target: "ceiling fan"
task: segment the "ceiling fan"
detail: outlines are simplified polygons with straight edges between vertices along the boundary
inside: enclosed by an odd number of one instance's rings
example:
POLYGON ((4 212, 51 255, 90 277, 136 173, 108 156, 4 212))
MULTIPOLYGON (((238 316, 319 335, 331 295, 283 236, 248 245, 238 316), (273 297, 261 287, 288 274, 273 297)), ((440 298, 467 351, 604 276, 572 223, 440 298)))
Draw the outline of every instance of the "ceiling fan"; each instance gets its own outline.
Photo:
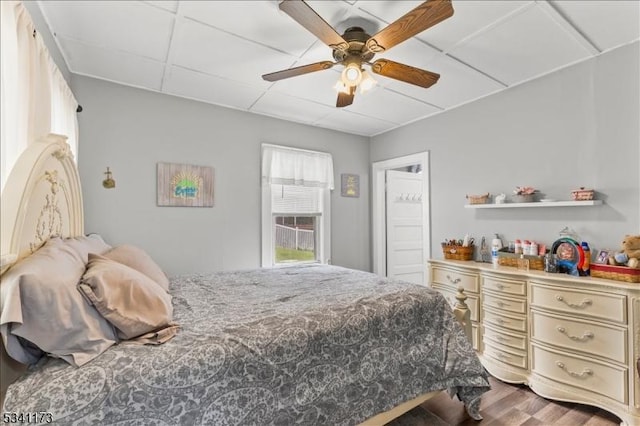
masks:
POLYGON ((375 83, 364 69, 362 65, 368 65, 373 73, 426 88, 430 87, 438 81, 441 75, 386 59, 381 59, 371 62, 376 53, 381 53, 452 16, 454 12, 450 0, 427 0, 371 37, 361 27, 350 27, 341 35, 302 0, 284 0, 279 4, 279 8, 312 33, 333 50, 334 61, 323 61, 262 75, 263 80, 272 82, 309 73, 328 69, 339 64, 345 67, 336 86, 339 91, 336 106, 344 107, 353 103, 356 88, 360 83, 362 92, 375 83))

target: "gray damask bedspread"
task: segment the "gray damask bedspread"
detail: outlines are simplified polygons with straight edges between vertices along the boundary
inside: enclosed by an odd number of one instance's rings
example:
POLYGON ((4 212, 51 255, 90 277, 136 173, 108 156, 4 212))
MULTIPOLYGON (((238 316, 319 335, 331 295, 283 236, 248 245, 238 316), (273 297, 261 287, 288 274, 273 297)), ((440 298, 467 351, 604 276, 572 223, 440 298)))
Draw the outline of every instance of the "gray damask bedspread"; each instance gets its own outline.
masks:
POLYGON ((368 273, 332 266, 313 265, 177 277, 171 280, 175 320, 183 327, 175 338, 161 346, 145 346, 123 343, 113 347, 83 367, 76 369, 57 359, 45 359, 9 388, 3 411, 26 412, 50 411, 60 424, 259 425, 352 425, 426 392, 441 389, 454 389, 463 401, 477 408, 480 396, 489 386, 486 374, 443 297, 429 288, 383 279, 368 273))

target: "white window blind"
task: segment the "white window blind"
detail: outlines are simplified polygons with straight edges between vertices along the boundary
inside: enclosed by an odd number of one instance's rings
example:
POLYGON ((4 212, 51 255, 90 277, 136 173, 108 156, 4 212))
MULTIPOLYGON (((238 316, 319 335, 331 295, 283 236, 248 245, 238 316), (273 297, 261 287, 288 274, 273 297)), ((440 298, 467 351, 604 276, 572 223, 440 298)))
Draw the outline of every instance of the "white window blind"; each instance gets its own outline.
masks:
POLYGON ((290 185, 285 185, 271 184, 272 206, 272 214, 279 214, 306 215, 321 214, 322 197, 321 188, 290 185))

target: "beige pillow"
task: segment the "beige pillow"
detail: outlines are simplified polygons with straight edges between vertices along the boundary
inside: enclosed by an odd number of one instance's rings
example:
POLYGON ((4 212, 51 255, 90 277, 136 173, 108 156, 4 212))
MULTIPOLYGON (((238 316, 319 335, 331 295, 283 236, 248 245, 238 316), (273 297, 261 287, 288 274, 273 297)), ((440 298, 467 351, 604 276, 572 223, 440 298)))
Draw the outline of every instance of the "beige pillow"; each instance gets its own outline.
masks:
POLYGON ((120 245, 102 255, 107 258, 130 267, 142 273, 150 278, 160 285, 166 291, 168 291, 169 285, 169 280, 161 269, 145 251, 135 246, 129 245, 120 245))
POLYGON ((172 321, 173 309, 170 295, 154 281, 142 273, 125 265, 99 255, 89 254, 89 260, 86 271, 78 287, 90 302, 118 331, 119 338, 130 339, 167 326, 172 321))
POLYGON ((0 329, 7 353, 14 359, 22 363, 29 364, 35 363, 45 353, 62 359, 75 366, 81 366, 100 354, 117 341, 115 330, 82 296, 77 290, 77 286, 85 270, 85 265, 79 254, 59 238, 52 238, 33 254, 16 264, 2 276, 0 306, 0 329), (43 352, 34 350, 34 345, 43 352))
POLYGON ((69 246, 79 254, 85 264, 88 262, 88 254, 91 253, 102 254, 113 248, 105 242, 99 234, 90 234, 90 235, 64 239, 64 243, 69 246))

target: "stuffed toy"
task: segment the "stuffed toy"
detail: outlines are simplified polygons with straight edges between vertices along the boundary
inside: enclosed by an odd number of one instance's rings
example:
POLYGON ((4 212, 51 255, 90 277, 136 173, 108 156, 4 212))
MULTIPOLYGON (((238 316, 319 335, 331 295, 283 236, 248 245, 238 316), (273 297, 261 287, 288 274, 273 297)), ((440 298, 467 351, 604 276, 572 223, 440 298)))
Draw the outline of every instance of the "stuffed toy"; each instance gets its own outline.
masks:
POLYGON ((609 263, 612 265, 625 265, 632 268, 640 268, 640 235, 626 235, 622 243, 622 250, 609 258, 609 263))

